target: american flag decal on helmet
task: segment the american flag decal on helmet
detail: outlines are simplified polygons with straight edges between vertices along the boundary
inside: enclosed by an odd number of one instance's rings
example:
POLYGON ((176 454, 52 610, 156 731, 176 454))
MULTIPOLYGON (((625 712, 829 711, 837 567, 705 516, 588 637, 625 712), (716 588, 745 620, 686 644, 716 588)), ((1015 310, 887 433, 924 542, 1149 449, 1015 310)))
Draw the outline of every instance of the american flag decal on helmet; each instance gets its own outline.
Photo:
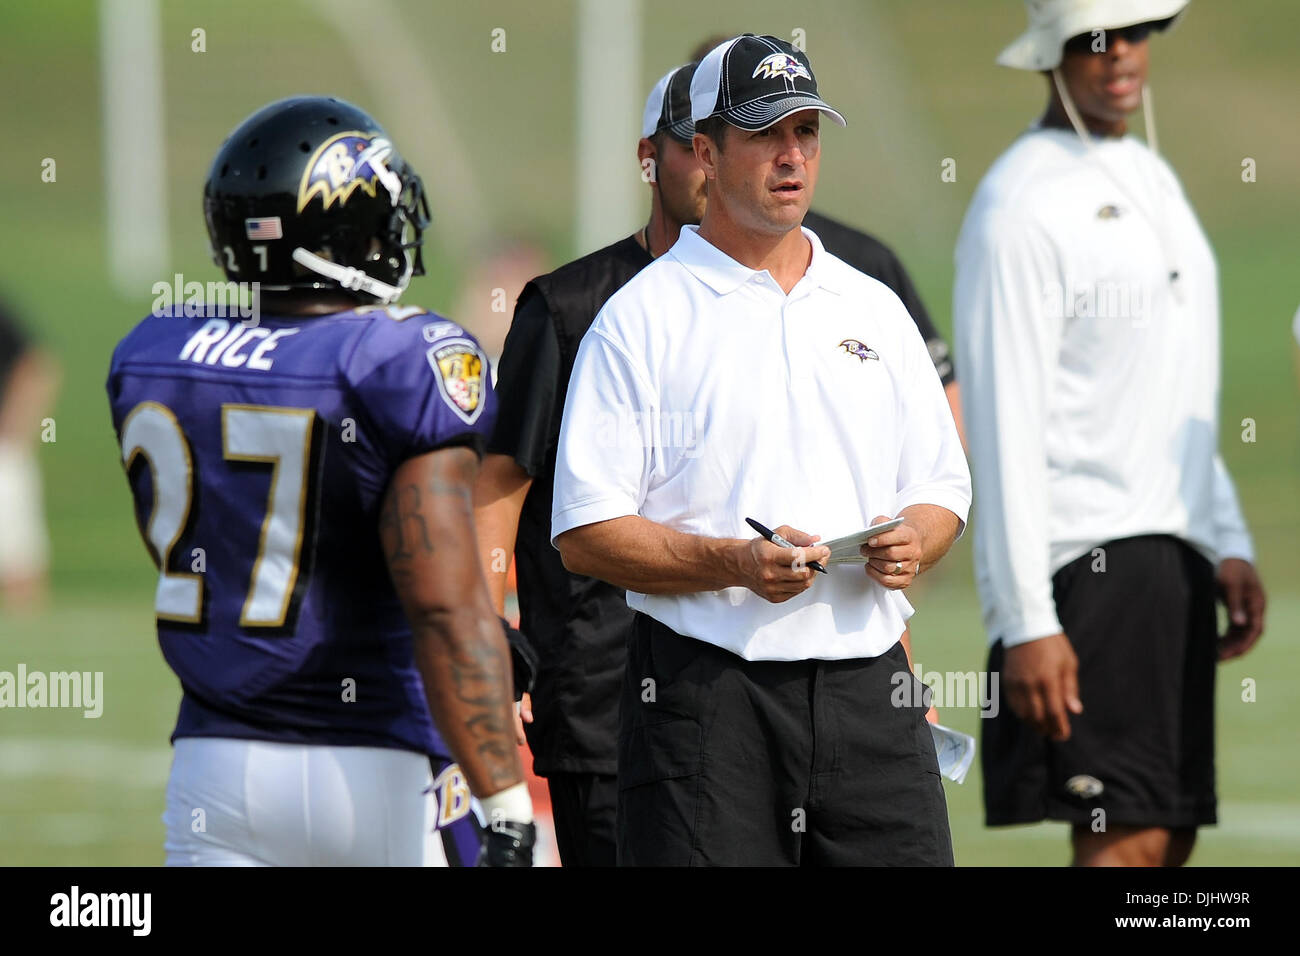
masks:
POLYGON ((249 218, 245 219, 246 237, 251 240, 270 240, 281 239, 283 235, 281 217, 249 218))

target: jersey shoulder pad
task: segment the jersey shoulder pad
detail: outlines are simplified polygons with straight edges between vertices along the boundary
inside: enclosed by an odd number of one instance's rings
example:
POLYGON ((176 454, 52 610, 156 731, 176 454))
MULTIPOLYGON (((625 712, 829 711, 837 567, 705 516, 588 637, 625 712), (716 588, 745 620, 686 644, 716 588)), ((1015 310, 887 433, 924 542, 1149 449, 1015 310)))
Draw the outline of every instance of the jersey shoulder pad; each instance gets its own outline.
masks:
POLYGON ((422 356, 421 347, 451 335, 469 335, 461 326, 423 308, 412 306, 390 306, 359 310, 349 315, 363 320, 362 329, 350 354, 346 356, 350 378, 364 378, 377 367, 395 361, 406 361, 416 365, 415 359, 422 356))
POLYGON ((391 306, 372 310, 371 319, 348 364, 347 377, 356 385, 382 370, 382 377, 390 382, 405 384, 416 394, 435 384, 443 402, 464 424, 475 424, 486 405, 486 392, 490 390, 490 367, 486 354, 474 336, 457 323, 427 310, 412 306, 391 306))

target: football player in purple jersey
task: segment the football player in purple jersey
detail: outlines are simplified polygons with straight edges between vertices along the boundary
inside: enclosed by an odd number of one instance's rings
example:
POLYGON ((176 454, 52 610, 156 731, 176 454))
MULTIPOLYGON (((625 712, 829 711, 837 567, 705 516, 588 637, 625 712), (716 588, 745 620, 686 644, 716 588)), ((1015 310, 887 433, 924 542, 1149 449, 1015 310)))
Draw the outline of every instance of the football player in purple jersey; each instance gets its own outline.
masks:
POLYGON ((475 339, 457 324, 417 307, 394 305, 413 275, 422 274, 421 233, 429 218, 420 180, 372 117, 336 98, 299 97, 270 104, 240 124, 217 152, 205 188, 204 209, 214 257, 230 281, 204 300, 162 302, 118 344, 106 387, 142 536, 160 572, 155 599, 159 643, 182 688, 164 816, 168 865, 531 864, 535 827, 512 728, 512 651, 490 601, 475 547, 470 493, 496 412, 487 359, 475 339))

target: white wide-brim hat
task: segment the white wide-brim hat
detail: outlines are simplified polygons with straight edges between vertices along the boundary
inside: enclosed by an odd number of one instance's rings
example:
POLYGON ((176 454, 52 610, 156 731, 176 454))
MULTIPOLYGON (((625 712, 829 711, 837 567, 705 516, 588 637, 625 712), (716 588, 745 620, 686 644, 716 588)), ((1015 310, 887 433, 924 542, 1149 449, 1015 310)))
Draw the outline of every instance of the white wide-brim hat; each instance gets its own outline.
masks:
POLYGON ((998 64, 1014 68, 1037 71, 1051 70, 1060 65, 1065 42, 1073 37, 1099 30, 1117 29, 1143 23, 1179 17, 1190 0, 1025 0, 1029 19, 1029 29, 1001 52, 997 59, 998 64))

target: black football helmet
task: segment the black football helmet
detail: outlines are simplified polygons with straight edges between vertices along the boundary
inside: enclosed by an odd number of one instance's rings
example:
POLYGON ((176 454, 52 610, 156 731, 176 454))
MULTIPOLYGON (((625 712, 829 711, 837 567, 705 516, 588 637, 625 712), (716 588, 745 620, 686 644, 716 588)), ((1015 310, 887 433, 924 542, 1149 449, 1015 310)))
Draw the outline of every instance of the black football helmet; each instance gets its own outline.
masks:
POLYGON ((262 290, 345 289, 361 301, 393 302, 403 293, 412 275, 424 275, 421 252, 422 234, 430 219, 421 179, 399 155, 381 126, 359 108, 335 98, 309 96, 284 99, 264 107, 245 120, 224 142, 214 160, 204 190, 204 212, 215 261, 231 281, 260 282, 262 290))

